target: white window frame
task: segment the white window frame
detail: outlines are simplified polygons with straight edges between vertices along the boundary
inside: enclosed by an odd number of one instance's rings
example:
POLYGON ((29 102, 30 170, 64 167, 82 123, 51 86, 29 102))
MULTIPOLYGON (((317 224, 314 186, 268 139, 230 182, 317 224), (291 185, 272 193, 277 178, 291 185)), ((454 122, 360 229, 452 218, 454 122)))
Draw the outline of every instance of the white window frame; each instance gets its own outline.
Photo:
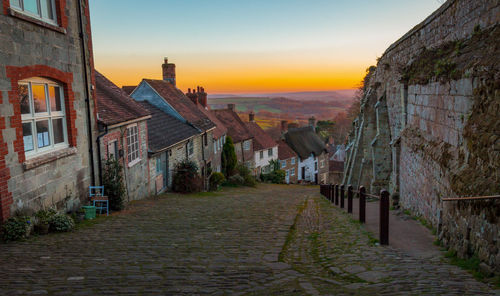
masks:
POLYGON ((214 153, 217 153, 218 144, 218 140, 216 141, 214 141, 213 144, 214 149, 214 153))
POLYGON ((26 0, 19 0, 20 5, 16 5, 16 1, 12 0, 3 0, 5 1, 9 1, 10 3, 10 8, 13 9, 18 12, 37 19, 50 24, 58 26, 57 19, 57 12, 55 2, 55 0, 36 0, 37 4, 38 15, 24 9, 24 1, 26 0), (42 2, 46 2, 51 6, 52 14, 53 19, 46 17, 42 16, 42 2))
POLYGON ((112 154, 114 158, 114 159, 118 159, 118 141, 116 140, 112 140, 107 143, 108 154, 107 152, 107 156, 109 159, 112 154), (111 154, 110 152, 110 148, 112 147, 114 148, 114 152, 113 150, 111 154))
POLYGON ((262 149, 260 152, 260 159, 263 159, 264 157, 264 152, 262 149))
POLYGON ((295 165, 295 157, 294 157, 292 158, 291 159, 291 165, 295 165))
MULTIPOLYGON (((30 114, 21 114, 22 124, 31 123, 32 140, 33 150, 25 152, 26 159, 38 156, 50 152, 68 147, 67 121, 65 111, 65 102, 63 86, 47 79, 36 77, 31 78, 19 81, 18 85, 24 85, 28 87, 28 91, 30 110, 30 114), (45 90, 45 100, 47 112, 35 113, 34 101, 33 97, 32 88, 33 85, 43 85, 45 90), (49 137, 50 145, 40 148, 38 146, 38 135, 36 129, 36 122, 40 121, 48 121, 49 137), (51 86, 59 88, 59 94, 61 106, 61 111, 52 111, 51 108, 49 94, 49 87, 51 86), (54 133, 52 121, 55 119, 62 119, 63 125, 63 135, 64 141, 54 145, 54 133)), ((24 137, 23 139, 23 145, 24 143, 24 137)))
POLYGON ((251 146, 250 140, 246 140, 245 142, 244 140, 243 146, 245 151, 249 151, 250 150, 250 146, 251 146))
POLYGON ((271 148, 269 149, 268 150, 268 156, 271 157, 273 156, 273 149, 271 148))
POLYGON ((295 168, 292 168, 291 171, 291 176, 295 176, 295 168))
POLYGON ((126 140, 127 146, 127 158, 128 166, 131 167, 140 161, 140 150, 139 129, 138 124, 132 124, 127 126, 126 140), (135 130, 135 135, 136 141, 134 141, 134 132, 135 130), (134 148, 136 145, 137 149, 134 148))
POLYGON ((325 164, 325 162, 323 158, 320 162, 320 167, 323 168, 325 164))
POLYGON ((281 163, 281 168, 285 168, 286 167, 286 163, 287 161, 286 160, 282 160, 281 163))
POLYGON ((188 156, 192 156, 194 153, 194 143, 192 140, 188 142, 187 147, 188 152, 188 156))

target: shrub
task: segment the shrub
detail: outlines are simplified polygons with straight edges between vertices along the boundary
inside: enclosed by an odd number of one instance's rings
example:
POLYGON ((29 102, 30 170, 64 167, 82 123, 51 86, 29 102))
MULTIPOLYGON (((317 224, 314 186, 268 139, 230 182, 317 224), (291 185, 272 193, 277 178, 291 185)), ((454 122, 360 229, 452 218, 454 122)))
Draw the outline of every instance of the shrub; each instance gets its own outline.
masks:
POLYGON ((109 206, 111 210, 116 211, 123 209, 123 204, 125 193, 125 189, 123 181, 122 170, 122 166, 119 161, 113 158, 108 158, 108 159, 105 165, 103 176, 103 183, 105 190, 104 194, 108 197, 109 202, 109 206))
POLYGON ((186 193, 199 192, 202 186, 202 182, 201 178, 198 173, 198 169, 197 164, 189 160, 185 160, 176 165, 173 181, 173 190, 182 193, 186 193))
POLYGON ((8 241, 14 241, 19 240, 26 237, 31 222, 29 217, 25 216, 10 218, 2 225, 2 236, 3 240, 8 241))
POLYGON ((231 185, 244 185, 245 181, 245 179, 241 176, 238 174, 236 174, 230 177, 229 176, 228 183, 231 185))
POLYGON ((220 185, 225 181, 225 178, 223 174, 218 172, 215 172, 211 174, 209 182, 210 182, 210 190, 217 190, 220 185))
POLYGON ((223 146, 223 149, 221 157, 221 165, 223 174, 227 177, 232 176, 237 165, 237 159, 232 138, 229 136, 227 136, 226 141, 223 146))
POLYGON ((66 232, 70 231, 74 228, 75 224, 73 219, 69 216, 65 214, 55 214, 50 220, 50 228, 52 231, 61 232, 66 232))
POLYGON ((268 182, 276 184, 281 184, 285 183, 285 180, 286 172, 282 170, 276 170, 272 172, 267 174, 261 174, 261 180, 264 182, 268 182))
POLYGON ((239 163, 236 168, 236 170, 240 176, 244 179, 243 183, 240 185, 250 186, 252 187, 256 185, 256 181, 254 177, 251 173, 251 170, 246 166, 240 163, 239 163))
POLYGON ((51 209, 47 210, 41 210, 36 213, 35 216, 37 219, 37 224, 49 224, 50 221, 53 216, 57 214, 57 213, 55 210, 51 209))

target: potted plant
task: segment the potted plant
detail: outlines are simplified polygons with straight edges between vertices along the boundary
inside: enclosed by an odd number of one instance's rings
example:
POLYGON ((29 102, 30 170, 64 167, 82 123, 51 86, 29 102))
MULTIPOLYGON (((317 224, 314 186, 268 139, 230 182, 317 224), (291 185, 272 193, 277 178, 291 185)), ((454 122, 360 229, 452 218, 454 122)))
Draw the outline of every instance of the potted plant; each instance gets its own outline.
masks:
POLYGON ((37 222, 36 226, 38 234, 47 234, 49 231, 50 222, 51 218, 57 213, 52 209, 48 210, 41 210, 36 213, 35 216, 37 218, 37 222))

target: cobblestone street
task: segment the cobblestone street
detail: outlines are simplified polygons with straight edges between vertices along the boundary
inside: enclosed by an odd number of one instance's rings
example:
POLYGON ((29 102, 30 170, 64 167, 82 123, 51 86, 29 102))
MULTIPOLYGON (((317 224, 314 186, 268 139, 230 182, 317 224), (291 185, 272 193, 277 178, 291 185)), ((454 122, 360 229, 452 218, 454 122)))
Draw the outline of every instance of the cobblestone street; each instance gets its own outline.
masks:
POLYGON ((220 193, 184 196, 168 194, 161 198, 136 202, 125 211, 92 226, 82 228, 72 233, 53 234, 18 243, 0 244, 0 295, 109 295, 190 295, 205 294, 228 295, 374 295, 378 294, 401 295, 496 295, 484 284, 476 281, 471 275, 457 267, 444 263, 442 256, 429 259, 420 259, 392 248, 374 245, 364 228, 350 219, 348 215, 336 208, 320 197, 318 187, 274 185, 259 185, 258 188, 229 188, 220 193))

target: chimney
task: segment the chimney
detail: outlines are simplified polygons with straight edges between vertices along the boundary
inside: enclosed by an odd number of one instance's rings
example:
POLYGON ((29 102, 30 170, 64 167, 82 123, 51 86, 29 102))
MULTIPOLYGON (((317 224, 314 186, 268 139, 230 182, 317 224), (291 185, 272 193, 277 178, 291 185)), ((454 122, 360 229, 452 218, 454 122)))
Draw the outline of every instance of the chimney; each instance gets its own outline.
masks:
POLYGON ((281 123, 281 131, 282 133, 286 133, 288 129, 288 122, 286 120, 282 120, 281 123))
POLYGON ((228 104, 227 107, 229 110, 234 111, 235 111, 235 104, 228 104))
POLYGON ((176 81, 175 64, 171 63, 168 63, 168 58, 166 57, 165 56, 164 63, 162 66, 163 74, 163 80, 172 83, 175 87, 176 85, 176 81))
POLYGON ((313 115, 310 119, 309 117, 309 126, 312 127, 313 131, 315 131, 316 125, 316 120, 314 116, 313 115))
POLYGON ((197 98, 197 94, 195 93, 194 88, 192 93, 190 88, 188 88, 188 93, 186 93, 186 96, 195 104, 199 103, 198 102, 197 98))
POLYGON ((207 102, 208 102, 207 98, 207 94, 202 86, 201 88, 200 86, 200 92, 198 94, 198 100, 201 105, 206 109, 207 109, 207 102))
POLYGON ((255 115, 253 111, 250 111, 249 116, 249 122, 255 122, 255 115))

